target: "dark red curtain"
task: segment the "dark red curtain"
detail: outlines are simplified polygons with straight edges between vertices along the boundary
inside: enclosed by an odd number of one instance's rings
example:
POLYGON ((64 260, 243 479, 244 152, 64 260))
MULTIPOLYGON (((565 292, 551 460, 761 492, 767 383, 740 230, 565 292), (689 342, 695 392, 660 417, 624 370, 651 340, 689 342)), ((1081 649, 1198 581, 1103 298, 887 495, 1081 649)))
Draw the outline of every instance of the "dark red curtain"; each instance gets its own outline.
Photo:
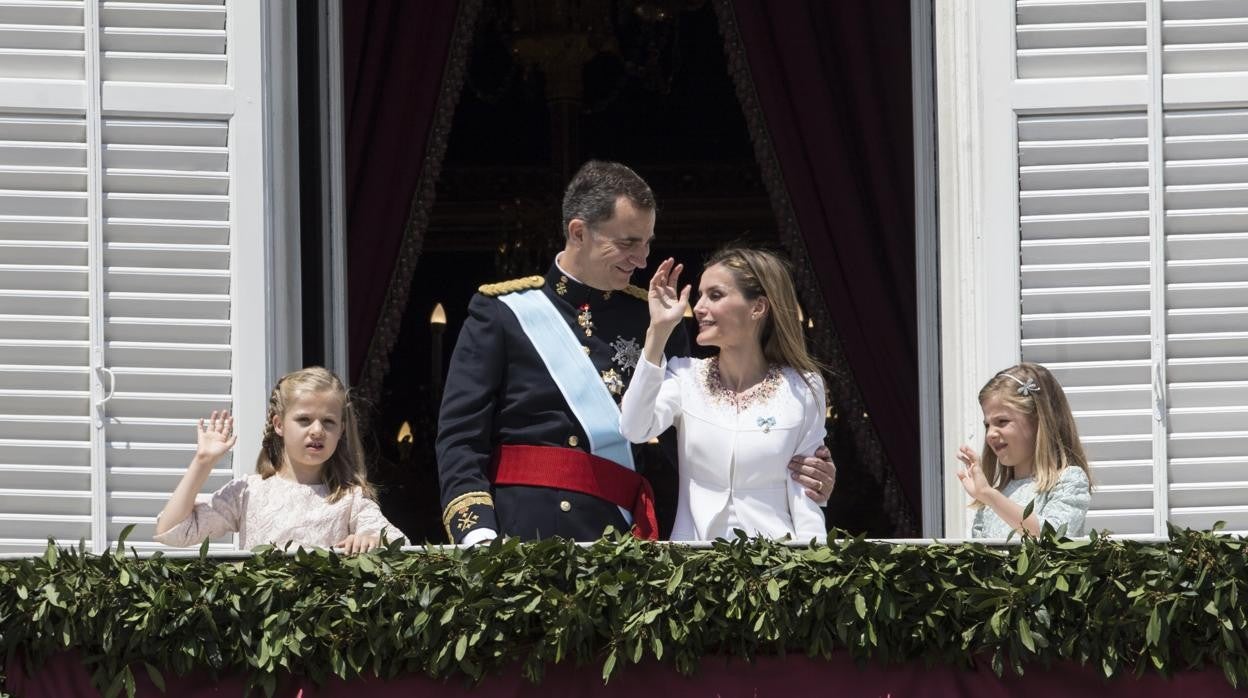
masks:
POLYGON ((343 63, 346 174, 345 185, 347 227, 349 342, 352 381, 359 379, 383 309, 430 144, 430 129, 435 123, 459 2, 455 0, 353 0, 342 3, 343 63))
POLYGON ((753 83, 794 215, 847 361, 884 450, 913 512, 921 500, 920 482, 913 195, 913 164, 908 0, 876 0, 858 2, 733 0, 732 4, 753 83))

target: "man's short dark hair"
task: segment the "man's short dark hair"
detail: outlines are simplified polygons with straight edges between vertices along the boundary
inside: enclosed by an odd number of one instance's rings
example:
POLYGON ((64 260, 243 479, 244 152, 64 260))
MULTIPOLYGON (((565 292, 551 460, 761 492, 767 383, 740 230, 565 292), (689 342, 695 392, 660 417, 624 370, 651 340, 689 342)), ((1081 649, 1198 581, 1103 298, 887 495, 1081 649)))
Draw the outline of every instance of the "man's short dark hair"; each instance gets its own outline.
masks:
POLYGON ((615 202, 621 196, 625 197, 636 207, 643 210, 656 210, 654 194, 648 184, 630 168, 617 162, 590 160, 579 169, 566 188, 562 205, 562 216, 563 232, 567 236, 570 220, 579 218, 590 226, 612 218, 615 202))

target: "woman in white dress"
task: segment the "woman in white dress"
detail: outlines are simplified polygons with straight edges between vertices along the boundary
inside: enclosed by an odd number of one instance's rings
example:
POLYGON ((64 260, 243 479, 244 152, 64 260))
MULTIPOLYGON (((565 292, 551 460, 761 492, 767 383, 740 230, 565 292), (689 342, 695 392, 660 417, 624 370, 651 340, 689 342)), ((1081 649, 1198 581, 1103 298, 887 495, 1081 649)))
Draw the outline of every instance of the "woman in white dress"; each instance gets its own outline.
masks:
POLYGON ((651 320, 641 358, 621 403, 621 434, 635 443, 645 442, 675 424, 678 432, 679 466, 679 501, 671 539, 685 541, 731 537, 734 530, 774 538, 789 537, 803 542, 827 537, 822 511, 786 469, 790 457, 813 454, 825 438, 825 396, 818 365, 806 351, 796 297, 787 264, 771 253, 749 249, 726 249, 710 259, 700 281, 699 299, 692 312, 698 323, 697 343, 718 348, 718 355, 708 359, 674 358, 664 364, 663 347, 688 306, 690 287, 677 291, 682 266, 669 259, 659 264, 648 291, 651 320))

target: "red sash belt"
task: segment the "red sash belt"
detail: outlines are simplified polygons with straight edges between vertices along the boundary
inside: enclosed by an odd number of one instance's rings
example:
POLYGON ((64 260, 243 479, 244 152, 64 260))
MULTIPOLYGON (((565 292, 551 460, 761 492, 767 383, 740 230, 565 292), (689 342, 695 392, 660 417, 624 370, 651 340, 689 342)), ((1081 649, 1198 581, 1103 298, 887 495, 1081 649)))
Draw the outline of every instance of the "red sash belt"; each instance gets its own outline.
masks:
POLYGON ((521 445, 502 445, 495 455, 495 469, 494 484, 546 487, 570 490, 599 498, 631 511, 634 520, 633 535, 640 539, 657 540, 659 530, 655 513, 653 491, 648 481, 636 472, 611 461, 580 450, 557 447, 521 445))

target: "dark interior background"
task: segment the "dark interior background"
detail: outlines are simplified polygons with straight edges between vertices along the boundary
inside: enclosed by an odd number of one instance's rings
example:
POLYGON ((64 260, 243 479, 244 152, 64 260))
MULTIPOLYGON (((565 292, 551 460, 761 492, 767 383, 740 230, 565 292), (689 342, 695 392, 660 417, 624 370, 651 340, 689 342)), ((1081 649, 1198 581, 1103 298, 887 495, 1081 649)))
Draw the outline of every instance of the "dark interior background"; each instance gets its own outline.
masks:
MULTIPOLYGON (((544 272, 563 242, 558 219, 563 186, 581 162, 590 158, 617 159, 635 168, 652 186, 660 204, 651 264, 671 255, 684 263, 694 284, 704 259, 715 249, 734 241, 780 249, 777 224, 727 63, 716 14, 711 2, 609 3, 611 32, 600 39, 602 51, 561 80, 523 60, 516 28, 528 20, 507 0, 486 0, 476 22, 462 90, 450 131, 420 256, 382 390, 370 408, 370 459, 385 513, 415 542, 443 542, 433 448, 439 387, 471 294, 484 283, 544 272), (444 306, 446 327, 431 326, 430 317, 436 304, 444 306), (638 10, 660 6, 670 15, 660 22, 638 10)), ((304 203, 305 362, 318 363, 322 333, 319 298, 309 298, 319 276, 319 141, 314 120, 301 117, 302 194, 304 203)), ((869 478, 853 478, 854 448, 844 436, 844 422, 855 416, 838 414, 829 424, 830 441, 844 473, 828 511, 829 525, 885 536, 890 531, 869 478)), ((315 18, 300 13, 300 115, 313 114, 318 96, 309 85, 315 79, 315 18)), ((676 497, 658 494, 669 510, 676 497)), ((908 40, 908 27, 898 27, 899 40, 908 40)), ((644 285, 649 278, 639 271, 633 282, 644 285)))

